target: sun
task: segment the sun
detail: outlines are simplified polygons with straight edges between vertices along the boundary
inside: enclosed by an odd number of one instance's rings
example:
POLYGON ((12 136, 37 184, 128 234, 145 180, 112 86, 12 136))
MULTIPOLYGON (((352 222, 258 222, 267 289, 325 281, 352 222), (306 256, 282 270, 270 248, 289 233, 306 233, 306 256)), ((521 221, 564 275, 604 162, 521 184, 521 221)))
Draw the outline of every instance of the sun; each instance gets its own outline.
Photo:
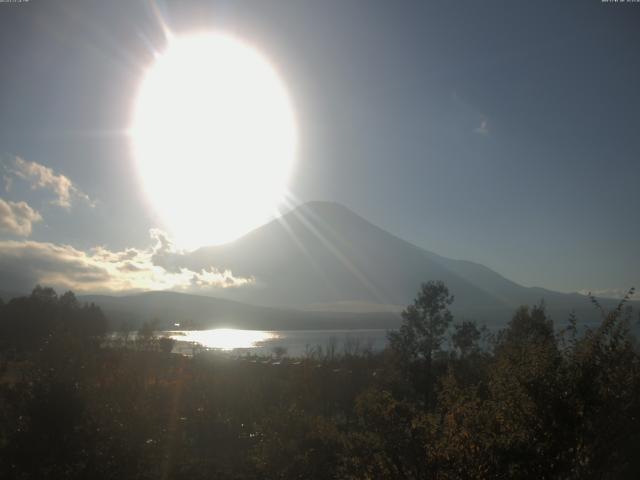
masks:
POLYGON ((135 103, 131 128, 133 151, 142 185, 147 197, 177 243, 185 249, 231 241, 260 225, 272 217, 286 192, 295 157, 297 130, 291 101, 282 80, 267 59, 251 46, 233 37, 220 34, 200 34, 170 38, 166 51, 158 56, 143 77, 135 103))

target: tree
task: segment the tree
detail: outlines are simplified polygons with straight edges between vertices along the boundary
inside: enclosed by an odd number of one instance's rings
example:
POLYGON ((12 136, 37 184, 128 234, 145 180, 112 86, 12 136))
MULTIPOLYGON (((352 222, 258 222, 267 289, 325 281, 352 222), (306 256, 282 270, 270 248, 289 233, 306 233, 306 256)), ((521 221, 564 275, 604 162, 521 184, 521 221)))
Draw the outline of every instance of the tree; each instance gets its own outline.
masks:
POLYGON ((43 303, 48 303, 52 304, 57 302, 58 298, 56 293, 54 289, 50 287, 43 287, 38 284, 31 292, 31 298, 34 300, 39 301, 43 303))
POLYGON ((158 341, 159 350, 163 353, 167 355, 171 353, 176 343, 176 340, 172 338, 168 337, 161 337, 158 341))
POLYGON ((157 320, 156 319, 149 321, 145 321, 140 328, 137 333, 136 339, 136 343, 138 347, 144 350, 151 350, 155 346, 157 339, 156 334, 156 330, 157 320))
POLYGON ((602 315, 602 323, 596 328, 587 328, 583 336, 577 339, 565 354, 568 365, 563 383, 563 387, 570 405, 569 411, 574 412, 573 437, 575 447, 571 452, 576 461, 575 472, 583 477, 590 473, 596 478, 640 478, 640 459, 637 453, 640 440, 640 356, 632 330, 633 311, 627 303, 633 296, 635 289, 631 288, 613 311, 606 311, 594 297, 590 296, 592 302, 602 315))
POLYGON ((461 323, 454 325, 454 332, 451 336, 451 340, 454 348, 455 348, 459 351, 461 358, 465 358, 471 353, 479 349, 479 342, 485 329, 484 327, 478 328, 474 321, 464 321, 461 323))
POLYGON ((284 356, 286 355, 287 351, 286 347, 280 346, 276 346, 272 348, 272 351, 275 356, 277 361, 281 361, 284 356))
POLYGON ((530 308, 527 306, 520 306, 509 323, 506 329, 502 331, 498 337, 498 348, 526 347, 531 345, 546 344, 555 344, 555 334, 552 320, 547 316, 544 302, 530 308))
POLYGON ((448 308, 454 299, 445 284, 440 281, 431 281, 422 284, 417 296, 412 305, 410 305, 402 312, 403 324, 398 331, 393 331, 388 334, 391 349, 398 355, 403 369, 412 377, 415 383, 422 383, 426 401, 430 403, 432 376, 432 361, 434 353, 439 350, 445 334, 452 320, 452 315, 448 308))
POLYGON ((72 291, 68 291, 59 297, 59 305, 63 308, 70 310, 76 310, 80 308, 80 304, 77 299, 76 295, 72 291))
POLYGON ((452 320, 452 315, 448 308, 454 298, 442 281, 431 281, 422 284, 415 301, 402 312, 403 324, 398 331, 390 332, 388 336, 392 349, 409 361, 420 359, 430 361, 434 352, 439 349, 447 329, 452 320))

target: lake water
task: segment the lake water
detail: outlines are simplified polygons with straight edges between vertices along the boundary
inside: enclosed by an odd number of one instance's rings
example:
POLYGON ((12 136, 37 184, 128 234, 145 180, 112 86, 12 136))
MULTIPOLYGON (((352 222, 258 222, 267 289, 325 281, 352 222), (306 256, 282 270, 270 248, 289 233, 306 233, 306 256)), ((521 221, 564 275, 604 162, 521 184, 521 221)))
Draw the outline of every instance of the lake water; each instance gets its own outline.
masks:
POLYGON ((323 351, 332 350, 337 354, 362 352, 366 350, 377 351, 383 350, 387 343, 386 334, 388 330, 380 329, 345 330, 292 330, 268 331, 233 329, 213 329, 211 330, 178 330, 161 332, 161 336, 167 336, 177 341, 174 352, 190 355, 201 349, 208 349, 240 354, 251 353, 262 355, 271 355, 278 346, 285 349, 287 356, 296 357, 307 355, 320 347, 323 351))

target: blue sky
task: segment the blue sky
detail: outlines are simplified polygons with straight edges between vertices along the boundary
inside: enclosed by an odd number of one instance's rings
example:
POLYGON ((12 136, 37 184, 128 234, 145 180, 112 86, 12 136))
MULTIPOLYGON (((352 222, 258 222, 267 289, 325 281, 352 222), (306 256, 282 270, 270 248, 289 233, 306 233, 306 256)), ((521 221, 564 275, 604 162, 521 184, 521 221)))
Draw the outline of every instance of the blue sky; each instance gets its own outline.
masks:
MULTIPOLYGON (((157 2, 170 29, 178 34, 205 29, 230 32, 252 43, 271 59, 288 86, 298 118, 301 145, 290 189, 301 200, 334 200, 393 233, 441 255, 478 261, 519 283, 564 291, 621 289, 640 284, 640 200, 640 62, 640 4, 603 4, 598 1, 562 2, 498 2, 263 1, 157 2)), ((0 214, 5 215, 1 244, 24 261, 29 259, 18 244, 28 242, 36 251, 43 243, 71 246, 79 259, 99 245, 110 253, 133 249, 148 257, 161 242, 148 234, 161 223, 142 194, 125 132, 143 69, 163 43, 161 31, 147 1, 0 3, 0 146, 5 178, 0 214), (61 202, 61 176, 72 182, 61 202), (8 216, 21 217, 23 224, 8 223, 8 216), (22 170, 16 166, 16 157, 23 159, 22 170)))

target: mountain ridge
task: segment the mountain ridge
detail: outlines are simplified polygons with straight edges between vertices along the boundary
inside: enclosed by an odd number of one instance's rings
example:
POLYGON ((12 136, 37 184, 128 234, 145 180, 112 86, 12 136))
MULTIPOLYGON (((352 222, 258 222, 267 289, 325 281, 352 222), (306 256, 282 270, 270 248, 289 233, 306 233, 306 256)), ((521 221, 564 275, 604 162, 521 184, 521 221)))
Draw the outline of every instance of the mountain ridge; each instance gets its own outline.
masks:
MULTIPOLYGON (((461 316, 505 322, 519 305, 544 302, 557 315, 568 316, 572 309, 592 318, 594 309, 587 298, 576 293, 567 294, 538 287, 524 287, 478 262, 448 258, 413 244, 370 222, 343 205, 333 202, 314 201, 297 206, 277 219, 257 228, 235 242, 224 245, 200 248, 190 255, 190 269, 208 265, 231 270, 236 275, 255 277, 257 284, 250 288, 226 289, 221 294, 224 298, 286 308, 304 308, 309 305, 332 305, 348 302, 382 305, 406 305, 412 301, 421 283, 430 280, 443 280, 456 298, 452 309, 461 316)), ((603 300, 608 305, 615 301, 603 300)))
MULTIPOLYGON (((200 327, 229 326, 256 328, 310 328, 331 324, 331 328, 373 325, 397 326, 401 309, 412 302, 421 283, 432 280, 444 281, 455 298, 451 310, 458 319, 473 319, 490 325, 503 326, 520 305, 531 305, 544 301, 551 316, 557 321, 564 321, 573 312, 583 321, 592 323, 599 320, 599 314, 586 296, 576 293, 561 293, 539 287, 524 287, 478 262, 448 258, 413 244, 379 227, 339 203, 314 201, 293 208, 279 218, 257 228, 232 243, 200 248, 192 252, 164 251, 154 256, 154 261, 168 271, 178 271, 182 268, 198 271, 211 269, 228 270, 235 276, 254 279, 254 283, 237 287, 199 290, 197 295, 174 292, 152 292, 118 295, 82 295, 81 299, 95 302, 121 323, 129 320, 138 322, 158 316, 168 325, 175 321, 192 321, 200 327)), ((604 308, 614 308, 618 300, 601 299, 604 308)))

